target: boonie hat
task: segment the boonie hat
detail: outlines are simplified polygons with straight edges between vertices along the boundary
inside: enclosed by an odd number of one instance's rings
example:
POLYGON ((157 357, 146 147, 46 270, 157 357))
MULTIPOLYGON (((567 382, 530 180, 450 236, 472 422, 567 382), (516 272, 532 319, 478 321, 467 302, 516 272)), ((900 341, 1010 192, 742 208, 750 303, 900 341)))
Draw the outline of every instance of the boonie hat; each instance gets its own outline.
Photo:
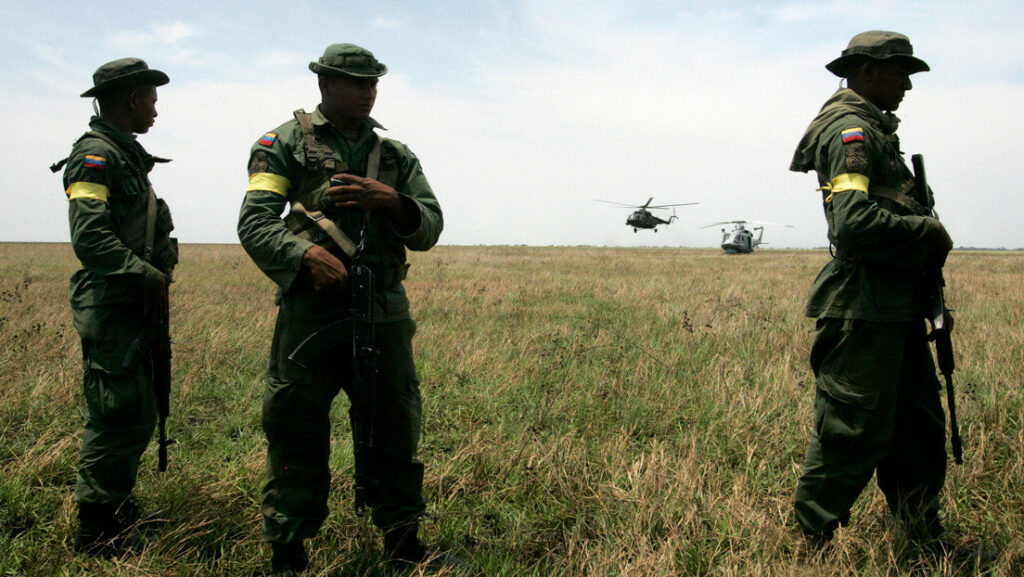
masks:
POLYGON ((123 58, 101 65, 93 75, 94 86, 80 95, 84 97, 92 97, 117 88, 146 85, 161 86, 169 83, 169 77, 164 73, 158 70, 150 69, 144 60, 136 58, 123 58))
POLYGON ((845 77, 866 58, 878 60, 900 59, 907 63, 909 74, 930 70, 929 66, 923 61, 913 56, 913 49, 908 37, 899 33, 887 31, 868 31, 856 35, 851 39, 847 48, 843 50, 840 57, 827 64, 826 68, 835 75, 845 77))
POLYGON ((347 76, 367 78, 379 77, 387 73, 387 67, 376 59, 370 51, 356 45, 347 43, 329 45, 317 62, 310 62, 309 69, 318 75, 335 76, 347 76))

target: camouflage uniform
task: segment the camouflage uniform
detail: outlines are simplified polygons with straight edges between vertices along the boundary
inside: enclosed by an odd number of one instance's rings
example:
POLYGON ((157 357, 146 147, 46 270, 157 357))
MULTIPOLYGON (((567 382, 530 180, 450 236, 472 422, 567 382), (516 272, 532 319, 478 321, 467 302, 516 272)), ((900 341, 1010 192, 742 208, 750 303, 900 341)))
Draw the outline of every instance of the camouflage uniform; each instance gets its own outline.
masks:
MULTIPOLYGON (((874 472, 892 512, 909 523, 913 533, 934 536, 943 531, 937 517, 939 493, 944 481, 946 464, 944 418, 935 370, 926 338, 924 284, 926 268, 941 265, 951 245, 940 224, 912 199, 913 175, 904 162, 895 131, 899 120, 846 87, 834 94, 805 133, 790 170, 817 171, 834 258, 820 272, 811 289, 805 314, 817 320, 817 333, 811 352, 811 365, 817 380, 814 428, 795 498, 796 520, 808 534, 830 537, 835 527, 848 523, 852 505, 874 472)), ((830 64, 841 72, 862 43, 911 47, 905 37, 888 33, 868 33, 853 39, 845 61, 830 64)), ((913 59, 911 71, 927 70, 923 62, 913 59)))
MULTIPOLYGON (((154 266, 144 260, 147 204, 151 195, 148 174, 156 162, 165 161, 149 155, 131 134, 121 132, 98 116, 90 121, 91 130, 76 142, 68 159, 63 181, 69 202, 69 216, 72 246, 83 267, 71 276, 70 297, 75 327, 81 338, 88 418, 82 436, 75 499, 81 506, 99 508, 104 516, 127 499, 135 483, 140 459, 152 435, 157 417, 150 359, 145 351, 133 356, 132 363, 124 364, 129 347, 147 325, 143 315, 144 282, 147 277, 167 279, 177 261, 176 241, 168 236, 173 227, 167 205, 158 199, 154 266)), ((103 65, 94 77, 97 85, 82 96, 93 96, 118 87, 143 84, 163 85, 168 77, 137 59, 124 59, 103 65)))
MULTIPOLYGON (((324 360, 306 370, 287 358, 297 345, 324 326, 349 315, 350 292, 315 291, 311 273, 302 266, 304 253, 318 243, 346 262, 348 258, 311 220, 294 215, 296 202, 312 210, 319 205, 329 178, 337 172, 365 175, 380 125, 370 118, 356 141, 349 142, 318 109, 309 114, 297 110, 295 117, 261 137, 251 149, 249 165, 250 182, 239 218, 238 237, 256 264, 279 285, 277 300, 279 307, 263 401, 262 421, 269 445, 263 501, 263 537, 271 543, 295 543, 315 535, 328 513, 330 431, 329 416, 331 402, 341 389, 351 394, 351 345, 323 356, 324 360), (324 148, 311 150, 303 128, 304 122, 324 148), (282 220, 281 215, 290 203, 293 214, 282 220)), ((416 519, 424 509, 422 489, 423 464, 415 457, 421 428, 421 397, 413 360, 412 339, 415 329, 402 281, 407 271, 406 250, 427 250, 435 244, 442 230, 442 212, 415 155, 399 141, 381 138, 378 180, 398 190, 402 202, 418 213, 418 226, 408 235, 399 234, 385 216, 371 211, 366 228, 363 258, 373 269, 378 291, 375 296, 376 347, 381 353, 373 407, 373 448, 365 464, 371 488, 368 498, 375 525, 386 529, 416 519)), ((360 239, 362 210, 327 210, 328 217, 352 240, 360 239)))

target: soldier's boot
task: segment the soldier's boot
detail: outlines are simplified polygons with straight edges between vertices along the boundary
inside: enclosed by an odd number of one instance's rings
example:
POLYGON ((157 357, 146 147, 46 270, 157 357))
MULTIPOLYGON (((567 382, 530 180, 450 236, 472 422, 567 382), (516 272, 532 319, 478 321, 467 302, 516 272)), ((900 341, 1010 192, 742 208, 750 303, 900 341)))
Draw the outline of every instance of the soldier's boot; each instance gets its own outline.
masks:
POLYGON ((276 576, 285 577, 297 577, 305 572, 308 566, 308 558, 302 540, 289 543, 281 543, 271 542, 272 552, 272 574, 276 576))
POLYGON ((394 567, 401 567, 426 563, 435 568, 448 567, 454 567, 461 564, 461 560, 453 553, 441 551, 428 547, 418 539, 419 522, 411 521, 384 530, 384 547, 388 560, 388 564, 394 567))
POLYGON ((101 503, 79 503, 78 508, 79 525, 75 536, 74 549, 78 552, 101 557, 112 557, 118 553, 122 544, 122 527, 115 517, 117 509, 117 505, 101 503))

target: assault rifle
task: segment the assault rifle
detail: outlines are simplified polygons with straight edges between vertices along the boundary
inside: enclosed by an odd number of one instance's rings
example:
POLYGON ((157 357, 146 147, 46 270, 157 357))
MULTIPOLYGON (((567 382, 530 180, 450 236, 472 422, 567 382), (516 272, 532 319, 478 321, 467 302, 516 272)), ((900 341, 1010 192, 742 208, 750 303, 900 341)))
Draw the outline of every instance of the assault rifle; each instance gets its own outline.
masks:
MULTIPOLYGON (((170 274, 167 274, 161 291, 155 296, 151 290, 144 290, 145 325, 139 336, 134 339, 123 359, 122 366, 127 369, 132 363, 135 356, 140 349, 148 353, 145 360, 151 363, 153 386, 158 408, 158 472, 166 472, 168 459, 167 447, 175 442, 166 436, 166 423, 169 413, 169 401, 171 382, 171 341, 169 333, 169 299, 168 286, 172 280, 170 274)), ((149 264, 154 264, 154 248, 156 224, 158 212, 158 200, 152 187, 149 187, 146 212, 146 233, 143 250, 143 257, 149 264)))
POLYGON ((351 294, 350 316, 328 324, 302 341, 289 355, 288 359, 304 368, 310 368, 317 358, 340 345, 350 343, 352 348, 352 385, 349 394, 352 407, 352 424, 355 468, 354 475, 355 487, 354 508, 357 516, 362 516, 365 512, 371 480, 366 473, 366 462, 373 447, 373 430, 375 401, 374 396, 379 368, 379 352, 375 346, 374 317, 374 273, 362 260, 368 212, 365 214, 356 253, 348 267, 348 287, 351 294))
POLYGON ((150 362, 152 369, 152 384, 156 398, 158 413, 158 472, 166 472, 168 461, 167 447, 176 441, 167 438, 166 424, 169 413, 169 401, 171 381, 171 341, 169 333, 169 302, 167 284, 155 300, 148 290, 144 296, 146 300, 145 309, 151 313, 145 320, 147 324, 140 334, 131 343, 122 361, 122 368, 129 368, 140 350, 146 353, 144 361, 150 362))
MULTIPOLYGON (((928 339, 935 341, 937 367, 945 379, 947 400, 950 422, 951 444, 954 460, 958 465, 963 463, 963 451, 956 411, 954 387, 952 377, 955 367, 950 334, 951 327, 947 326, 947 313, 951 310, 946 307, 944 295, 945 283, 941 269, 934 271, 927 271, 927 295, 928 315, 933 329, 928 339)), ((928 210, 931 216, 937 218, 934 208, 934 199, 933 194, 927 183, 923 157, 920 153, 910 157, 914 168, 915 187, 919 200, 928 210)))

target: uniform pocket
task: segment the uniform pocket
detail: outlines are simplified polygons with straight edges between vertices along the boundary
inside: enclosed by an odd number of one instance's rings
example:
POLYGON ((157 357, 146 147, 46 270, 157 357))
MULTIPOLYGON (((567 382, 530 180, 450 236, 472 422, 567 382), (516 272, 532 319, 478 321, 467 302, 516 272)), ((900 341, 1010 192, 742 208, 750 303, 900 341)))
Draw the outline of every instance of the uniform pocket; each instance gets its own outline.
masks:
POLYGON ((106 422, 123 424, 135 422, 142 412, 146 395, 142 389, 148 385, 137 375, 114 374, 99 368, 89 368, 84 373, 84 392, 90 413, 106 422))
POLYGON ((818 332, 812 350, 812 366, 817 377, 817 387, 831 398, 857 408, 871 410, 877 405, 881 387, 900 367, 888 367, 879 361, 881 356, 879 348, 889 346, 878 324, 854 319, 822 319, 819 323, 818 332))

